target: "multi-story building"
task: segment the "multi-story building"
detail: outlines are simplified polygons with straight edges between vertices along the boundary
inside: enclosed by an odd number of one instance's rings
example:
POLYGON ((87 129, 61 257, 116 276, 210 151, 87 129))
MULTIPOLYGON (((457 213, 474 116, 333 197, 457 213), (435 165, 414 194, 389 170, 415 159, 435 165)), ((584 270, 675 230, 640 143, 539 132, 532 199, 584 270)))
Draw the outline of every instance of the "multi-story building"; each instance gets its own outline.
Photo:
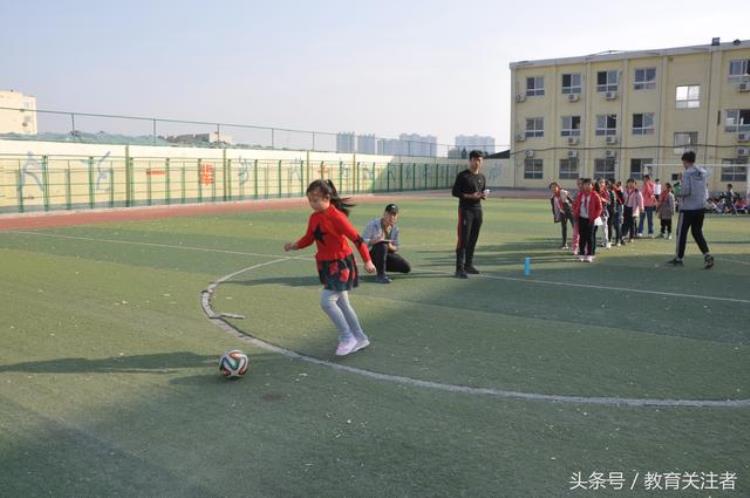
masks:
POLYGON ((586 56, 510 63, 512 82, 511 140, 515 185, 521 187, 543 187, 552 180, 561 180, 563 185, 572 186, 578 177, 639 178, 648 172, 665 182, 676 180, 682 169, 680 157, 685 150, 695 150, 699 162, 708 165, 711 172, 710 189, 719 190, 727 183, 733 183, 738 190, 747 188, 748 160, 750 153, 750 40, 722 43, 716 38, 709 45, 627 52, 609 52, 586 56))
POLYGON ((351 153, 355 152, 355 133, 337 133, 336 138, 336 152, 341 153, 351 153))
POLYGON ((455 137, 455 148, 463 155, 463 151, 480 150, 488 154, 491 154, 495 152, 495 141, 494 137, 473 135, 471 136, 460 135, 455 137))
POLYGON ((365 154, 376 154, 377 148, 377 140, 374 134, 369 134, 367 135, 358 135, 356 138, 357 144, 356 149, 358 153, 365 154))
POLYGON ((12 90, 8 91, 0 91, 0 134, 13 133, 27 135, 36 135, 38 132, 37 125, 36 98, 31 96, 27 96, 21 93, 12 90))

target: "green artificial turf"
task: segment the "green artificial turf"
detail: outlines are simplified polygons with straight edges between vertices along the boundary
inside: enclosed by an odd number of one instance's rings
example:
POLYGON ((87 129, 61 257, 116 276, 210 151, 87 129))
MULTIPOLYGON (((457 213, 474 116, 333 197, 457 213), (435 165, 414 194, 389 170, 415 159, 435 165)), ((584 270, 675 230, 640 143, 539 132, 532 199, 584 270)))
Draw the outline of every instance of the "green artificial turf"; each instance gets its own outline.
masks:
MULTIPOLYGON (((399 200, 403 250, 415 270, 384 287, 366 277, 350 296, 373 346, 346 359, 333 359, 336 333, 321 310, 312 248, 289 255, 281 247, 303 233, 310 210, 299 209, 46 229, 34 233, 0 232, 2 318, 0 334, 0 496, 659 496, 643 487, 645 473, 736 472, 736 491, 661 491, 668 496, 742 496, 750 493, 750 408, 630 407, 522 400, 449 392, 373 379, 273 354, 233 338, 208 321, 200 308, 200 292, 212 281, 241 269, 289 256, 299 257, 243 272, 217 288, 212 300, 215 310, 247 316, 233 325, 268 342, 315 357, 381 373, 449 384, 554 395, 663 399, 750 399, 750 293, 750 217, 708 217, 704 228, 717 265, 705 272, 696 246, 690 240, 684 269, 663 266, 674 250, 674 241, 642 240, 625 247, 600 250, 597 263, 585 266, 558 249, 559 226, 552 224, 547 201, 488 200, 475 262, 484 275, 466 280, 452 279, 455 241, 455 203, 449 199, 399 200), (625 490, 571 491, 571 477, 579 471, 586 479, 594 472, 623 472, 625 490), (252 365, 247 376, 235 382, 221 379, 217 363, 221 352, 235 347, 247 351, 252 365), (526 278, 522 271, 524 257, 532 257, 532 274, 526 278)), ((355 207, 351 218, 359 229, 382 208, 377 203, 355 207)))

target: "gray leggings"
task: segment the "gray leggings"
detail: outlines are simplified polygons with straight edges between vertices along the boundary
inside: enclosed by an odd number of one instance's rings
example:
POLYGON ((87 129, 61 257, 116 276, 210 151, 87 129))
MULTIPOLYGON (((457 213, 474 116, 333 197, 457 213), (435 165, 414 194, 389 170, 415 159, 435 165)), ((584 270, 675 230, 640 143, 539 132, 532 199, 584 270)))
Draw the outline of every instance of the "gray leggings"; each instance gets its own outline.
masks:
POLYGON ((333 290, 323 289, 321 293, 321 298, 320 302, 322 310, 327 314, 338 330, 340 342, 350 341, 353 338, 360 341, 368 338, 362 330, 357 316, 349 301, 347 291, 342 291, 338 292, 333 290))

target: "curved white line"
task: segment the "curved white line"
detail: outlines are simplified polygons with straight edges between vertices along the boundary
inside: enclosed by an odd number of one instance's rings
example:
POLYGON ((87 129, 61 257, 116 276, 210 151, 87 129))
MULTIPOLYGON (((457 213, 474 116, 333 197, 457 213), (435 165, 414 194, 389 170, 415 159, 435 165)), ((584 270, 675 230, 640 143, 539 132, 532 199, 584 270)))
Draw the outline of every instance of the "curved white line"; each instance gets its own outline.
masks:
POLYGON ((211 303, 211 297, 220 284, 238 275, 260 267, 286 261, 293 258, 281 258, 275 260, 251 266, 237 271, 215 280, 201 294, 201 304, 204 312, 210 321, 226 332, 261 349, 279 354, 289 358, 352 373, 373 379, 417 387, 475 395, 486 395, 503 398, 536 401, 617 406, 650 407, 742 408, 750 407, 750 399, 728 400, 654 399, 643 398, 597 397, 554 395, 488 388, 481 388, 421 380, 408 377, 382 373, 332 362, 305 355, 270 343, 241 331, 228 322, 213 310, 211 303))

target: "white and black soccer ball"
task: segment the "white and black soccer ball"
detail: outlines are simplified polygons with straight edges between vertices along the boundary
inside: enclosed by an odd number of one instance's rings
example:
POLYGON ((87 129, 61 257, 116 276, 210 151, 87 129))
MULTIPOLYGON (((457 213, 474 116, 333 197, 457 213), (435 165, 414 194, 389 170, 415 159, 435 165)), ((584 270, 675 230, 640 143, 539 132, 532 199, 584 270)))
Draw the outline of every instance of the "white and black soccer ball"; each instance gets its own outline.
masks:
POLYGON ((244 376, 248 369, 249 361, 247 355, 239 350, 232 350, 224 353, 221 357, 219 363, 219 368, 222 374, 226 378, 234 379, 244 376))

